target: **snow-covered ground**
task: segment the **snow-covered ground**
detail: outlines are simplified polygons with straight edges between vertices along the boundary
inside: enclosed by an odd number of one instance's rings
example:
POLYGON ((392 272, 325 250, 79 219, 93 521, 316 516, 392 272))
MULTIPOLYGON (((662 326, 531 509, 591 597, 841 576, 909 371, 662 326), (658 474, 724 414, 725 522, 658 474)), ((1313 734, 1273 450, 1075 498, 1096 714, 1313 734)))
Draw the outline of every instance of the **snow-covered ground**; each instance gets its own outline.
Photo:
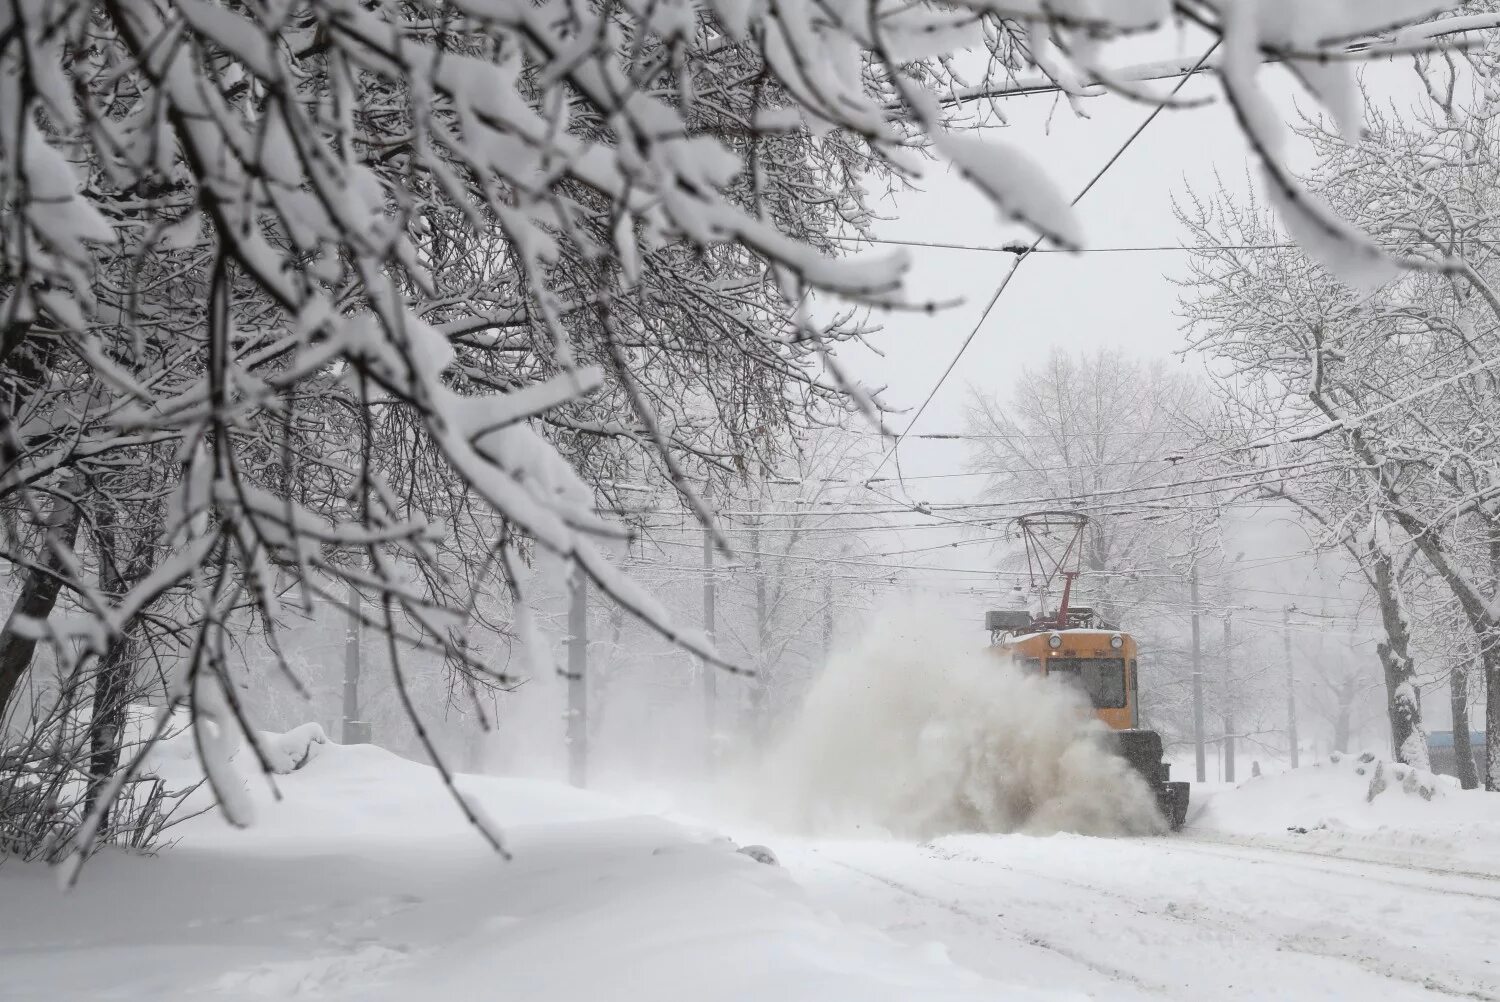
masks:
POLYGON ((504 862, 467 826, 431 770, 377 749, 324 745, 301 770, 277 778, 284 800, 268 804, 259 779, 247 782, 261 817, 248 831, 231 830, 216 816, 203 816, 175 829, 181 841, 154 859, 104 854, 89 862, 76 889, 60 894, 55 874, 40 866, 0 865, 0 998, 34 1000, 358 999, 362 1000, 607 1000, 651 1002, 724 1000, 976 1000, 994 997, 987 982, 929 948, 904 946, 870 930, 852 928, 805 897, 787 870, 755 861, 718 835, 646 815, 603 797, 537 781, 464 777, 461 784, 504 830, 512 861, 504 862))
MULTIPOLYGON (((804 841, 777 845, 783 862, 813 896, 851 920, 864 921, 909 942, 943 942, 955 962, 992 978, 1043 988, 1067 986, 1098 999, 1500 999, 1500 795, 1456 791, 1439 778, 1430 801, 1414 783, 1389 783, 1368 800, 1375 763, 1347 759, 1200 793, 1188 829, 1171 837, 1112 839, 1079 836, 971 835, 942 837, 925 843, 804 841)), ((1381 764, 1388 781, 1401 769, 1381 764)))
POLYGON ((1379 999, 1500 998, 1500 956, 1493 947, 1500 916, 1500 875, 1447 874, 1395 864, 1374 864, 1183 838, 1131 839, 1013 835, 949 837, 924 845, 853 843, 782 845, 782 859, 815 898, 833 904, 839 913, 912 941, 942 941, 955 962, 996 979, 1045 988, 1065 986, 1097 999, 1379 999))
MULTIPOLYGON (((178 828, 179 843, 154 858, 96 857, 67 895, 44 867, 0 865, 0 998, 45 1000, 351 999, 366 1000, 738 1000, 1221 999, 1500 999, 1500 797, 1399 781, 1368 797, 1374 764, 1352 759, 1202 792, 1188 830, 1177 836, 961 835, 922 841, 795 838, 731 826, 729 836, 772 845, 782 865, 764 865, 708 827, 637 812, 627 803, 541 781, 463 776, 460 784, 503 827, 513 859, 504 863, 467 827, 431 770, 370 747, 319 745, 301 769, 276 779, 284 799, 272 804, 258 779, 247 783, 261 817, 245 832, 206 815, 178 828)), ((290 762, 303 758, 304 742, 288 741, 290 762)), ((162 768, 190 768, 167 754, 162 768)))

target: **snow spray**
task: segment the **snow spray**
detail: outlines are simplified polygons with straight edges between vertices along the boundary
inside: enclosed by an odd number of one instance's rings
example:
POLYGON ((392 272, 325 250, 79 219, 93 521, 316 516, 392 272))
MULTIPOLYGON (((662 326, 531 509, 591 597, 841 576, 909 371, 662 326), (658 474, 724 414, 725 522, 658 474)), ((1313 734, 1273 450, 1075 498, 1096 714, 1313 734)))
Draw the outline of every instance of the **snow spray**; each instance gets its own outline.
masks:
POLYGON ((945 834, 986 832, 1144 834, 1164 828, 1151 793, 1133 769, 1110 750, 1108 731, 1075 690, 1041 676, 1029 675, 985 648, 987 635, 973 623, 909 603, 872 618, 877 625, 858 642, 833 655, 792 720, 747 782, 747 806, 760 820, 786 830, 822 836, 887 834, 903 838, 930 838, 945 834))

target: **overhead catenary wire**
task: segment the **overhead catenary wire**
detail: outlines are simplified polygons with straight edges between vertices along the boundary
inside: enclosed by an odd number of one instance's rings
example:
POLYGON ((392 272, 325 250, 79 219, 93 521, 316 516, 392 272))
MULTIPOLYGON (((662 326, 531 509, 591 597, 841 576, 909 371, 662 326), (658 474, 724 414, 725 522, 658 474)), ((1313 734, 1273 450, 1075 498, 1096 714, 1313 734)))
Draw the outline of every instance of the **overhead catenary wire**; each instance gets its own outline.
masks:
MULTIPOLYGON (((1259 485, 1279 482, 1289 477, 1267 477, 1273 474, 1305 473, 1319 467, 1348 465, 1340 457, 1316 457, 1273 466, 1255 467, 1165 484, 1148 483, 1067 494, 1057 493, 1019 498, 958 502, 923 502, 903 501, 863 484, 884 502, 864 502, 844 499, 799 501, 792 498, 781 503, 798 504, 802 507, 780 510, 725 509, 717 513, 722 518, 752 518, 803 517, 813 515, 882 515, 916 513, 932 516, 936 513, 1030 507, 1038 505, 1073 505, 1085 510, 1092 503, 1095 508, 1112 507, 1101 500, 1148 494, 1153 496, 1130 503, 1137 505, 1187 500, 1199 497, 1216 497, 1231 486, 1242 481, 1259 485), (1189 487, 1205 489, 1182 491, 1189 487)), ((629 509, 601 509, 601 513, 620 515, 677 514, 651 508, 629 509)))
MULTIPOLYGON (((954 528, 958 526, 993 528, 1014 522, 1016 513, 1023 513, 1029 508, 985 503, 973 507, 998 510, 991 516, 965 519, 941 518, 945 513, 941 510, 932 512, 937 521, 892 523, 884 522, 853 524, 845 522, 835 525, 778 525, 756 524, 726 527, 725 531, 733 533, 758 532, 774 535, 904 532, 954 528)), ((1144 519, 1158 522, 1165 514, 1199 511, 1233 510, 1239 512, 1286 511, 1290 507, 1286 503, 1267 501, 1226 502, 1199 504, 1177 503, 1183 499, 1163 498, 1160 502, 1098 506, 1087 509, 1089 513, 1114 519, 1144 519)), ((892 514, 912 514, 913 509, 895 510, 812 510, 791 516, 786 513, 766 518, 806 517, 820 520, 881 517, 892 514)), ((636 526, 647 538, 658 533, 700 534, 702 529, 685 519, 671 523, 645 523, 636 526)))
MULTIPOLYGON (((1029 572, 1020 569, 957 567, 939 565, 883 563, 869 558, 880 554, 860 556, 834 556, 826 554, 800 554, 762 550, 741 550, 738 555, 768 558, 783 561, 865 566, 882 570, 918 571, 1020 578, 1029 577, 1029 572)), ((1157 568, 1136 568, 1090 571, 1090 577, 1117 578, 1137 580, 1182 580, 1182 574, 1157 568)), ((1310 556, 1307 551, 1239 564, 1242 569, 1253 569, 1310 556)), ((689 548, 702 545, 694 542, 673 540, 657 540, 653 544, 689 548)), ((697 565, 682 565, 682 569, 701 573, 703 568, 697 565)), ((1284 591, 1264 589, 1267 593, 1292 594, 1284 591)), ((1240 588, 1241 591, 1255 591, 1263 589, 1240 588)), ((1306 596, 1322 598, 1338 598, 1334 596, 1306 596)))
MULTIPOLYGON (((912 430, 982 328, 987 318, 1028 255, 1024 254, 1015 257, 980 316, 939 378, 922 402, 906 427, 870 474, 877 475, 891 457, 895 456, 903 440, 912 430)), ((1074 197, 1069 204, 1075 207, 1119 160, 1140 135, 1161 113, 1167 105, 1163 102, 1154 107, 1151 111, 1074 197)), ((1169 98, 1176 95, 1206 62, 1219 45, 1219 40, 1215 39, 1189 72, 1180 79, 1168 93, 1169 98)), ((1034 250, 1041 245, 1045 235, 1039 233, 1031 242, 1030 249, 1034 250)))
MULTIPOLYGON (((989 245, 903 238, 864 236, 833 236, 831 240, 847 244, 900 246, 982 253, 1004 254, 1021 257, 1037 254, 1070 255, 1185 252, 1267 250, 1300 250, 1303 246, 1293 241, 1248 243, 1158 244, 1069 248, 1033 246, 1022 242, 1012 242, 996 245, 989 245)), ((1496 241, 1474 237, 1452 241, 1456 245, 1492 248, 1500 244, 1496 241)), ((1410 243, 1388 242, 1378 245, 1388 250, 1399 250, 1409 247, 1410 243)))
MULTIPOLYGON (((1183 511, 1182 501, 1205 497, 1214 499, 1209 508, 1220 508, 1226 505, 1219 493, 1231 488, 1222 484, 1216 487, 1182 493, 1170 493, 1171 488, 1155 485, 1105 491, 1090 495, 1054 496, 1003 502, 979 502, 942 505, 911 502, 908 510, 925 514, 932 518, 958 525, 989 527, 994 520, 964 519, 948 513, 981 509, 993 511, 997 508, 1026 508, 1040 504, 1062 504, 1079 513, 1101 516, 1119 514, 1122 509, 1132 509, 1137 515, 1145 508, 1155 507, 1160 517, 1183 511), (1168 491, 1148 498, 1119 501, 1110 504, 1088 503, 1087 498, 1140 493, 1145 490, 1168 491)), ((1277 479, 1258 478, 1255 487, 1290 482, 1292 477, 1284 476, 1277 479)), ((900 500, 871 486, 871 491, 893 504, 900 504, 900 500)), ((1206 478, 1186 484, 1204 483, 1224 478, 1206 478)))
MULTIPOLYGON (((866 575, 830 573, 821 573, 814 576, 818 581, 826 578, 865 583, 875 586, 891 586, 938 592, 972 595, 976 597, 993 597, 997 587, 985 588, 977 581, 967 583, 928 578, 935 569, 901 565, 887 570, 921 570, 924 574, 914 577, 883 572, 866 575)), ((1277 612, 1279 608, 1269 608, 1246 603, 1204 601, 1199 604, 1198 611, 1205 616, 1218 616, 1233 612, 1277 612)), ((698 580, 705 572, 701 565, 672 563, 664 561, 638 560, 631 563, 633 570, 667 570, 698 580)), ((1274 589, 1242 589, 1237 590, 1276 596, 1280 598, 1302 598, 1324 602, 1335 601, 1358 602, 1351 597, 1286 591, 1274 589)), ((1187 612, 1193 611, 1188 604, 1177 598, 1138 596, 1130 598, 1132 605, 1160 607, 1187 612)), ((742 565, 738 567, 720 566, 707 573, 719 580, 731 580, 740 570, 755 574, 754 568, 742 565)), ((1326 622, 1363 622, 1363 617, 1357 615, 1306 614, 1326 622)), ((1027 579, 1026 571, 983 571, 989 576, 1020 580, 1027 579)), ((1254 620, 1237 620, 1247 624, 1280 628, 1281 621, 1260 623, 1254 620)), ((1313 630, 1323 629, 1316 624, 1293 621, 1291 625, 1313 630)), ((1112 576, 1102 573, 1096 576, 1112 576)))

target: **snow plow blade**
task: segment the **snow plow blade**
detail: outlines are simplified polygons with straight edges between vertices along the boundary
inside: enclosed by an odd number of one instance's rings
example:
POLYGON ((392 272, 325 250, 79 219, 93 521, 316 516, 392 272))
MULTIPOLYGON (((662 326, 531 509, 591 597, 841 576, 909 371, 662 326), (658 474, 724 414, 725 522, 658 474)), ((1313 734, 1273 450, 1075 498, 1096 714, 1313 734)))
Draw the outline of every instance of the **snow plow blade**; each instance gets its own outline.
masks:
POLYGON ((1143 729, 1121 729, 1113 732, 1118 753, 1143 777, 1156 796, 1159 809, 1173 831, 1179 830, 1185 822, 1189 798, 1190 784, 1170 781, 1170 765, 1163 761, 1163 748, 1160 736, 1157 732, 1143 729))

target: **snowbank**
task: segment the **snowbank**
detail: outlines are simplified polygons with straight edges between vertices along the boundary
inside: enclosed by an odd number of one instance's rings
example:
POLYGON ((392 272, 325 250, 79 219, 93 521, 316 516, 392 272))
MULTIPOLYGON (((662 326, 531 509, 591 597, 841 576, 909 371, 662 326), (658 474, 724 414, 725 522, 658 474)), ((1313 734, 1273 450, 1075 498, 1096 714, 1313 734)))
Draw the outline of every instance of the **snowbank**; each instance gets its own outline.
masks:
POLYGON ((1335 754, 1328 761, 1276 774, 1267 774, 1210 794, 1191 820, 1192 828, 1243 834, 1277 834, 1295 830, 1340 829, 1429 826, 1451 822, 1468 810, 1467 798, 1457 797, 1443 778, 1364 753, 1360 756, 1335 754))
MULTIPOLYGON (((420 999, 648 1002, 882 1000, 1056 999, 1062 996, 1003 987, 953 965, 942 951, 903 944, 812 909, 780 866, 715 835, 639 814, 607 798, 540 781, 461 776, 460 785, 504 830, 513 861, 503 862, 467 827, 433 771, 373 747, 324 744, 302 729, 271 743, 305 764, 275 781, 278 803, 246 754, 235 757, 261 822, 242 832, 207 814, 175 829, 181 841, 154 859, 104 853, 90 861, 73 893, 59 894, 53 873, 35 866, 0 866, 0 940, 7 944, 5 990, 20 998, 109 998, 125 1000, 316 998, 403 1002, 420 999)), ((189 769, 176 742, 169 742, 157 764, 168 773, 189 769)))
POLYGON ((1190 813, 1186 836, 1220 836, 1293 842, 1322 851, 1336 851, 1357 846, 1366 850, 1399 852, 1405 860, 1426 854, 1433 862, 1489 859, 1489 868, 1500 854, 1500 794, 1461 790, 1450 778, 1385 761, 1370 753, 1331 756, 1329 761, 1285 772, 1257 777, 1236 786, 1193 793, 1199 804, 1190 813))
MULTIPOLYGON (((193 780, 199 777, 198 751, 193 739, 191 716, 185 709, 175 712, 160 738, 147 753, 146 770, 169 780, 193 780)), ((296 771, 314 759, 322 748, 330 743, 324 728, 316 722, 308 722, 283 733, 261 731, 256 734, 256 742, 274 774, 282 775, 296 771)), ((127 748, 133 748, 146 741, 155 729, 158 710, 134 704, 129 711, 127 748)), ((236 732, 231 734, 229 756, 233 759, 254 759, 254 753, 236 732)), ((241 766, 239 771, 247 782, 260 772, 254 763, 241 766)))

